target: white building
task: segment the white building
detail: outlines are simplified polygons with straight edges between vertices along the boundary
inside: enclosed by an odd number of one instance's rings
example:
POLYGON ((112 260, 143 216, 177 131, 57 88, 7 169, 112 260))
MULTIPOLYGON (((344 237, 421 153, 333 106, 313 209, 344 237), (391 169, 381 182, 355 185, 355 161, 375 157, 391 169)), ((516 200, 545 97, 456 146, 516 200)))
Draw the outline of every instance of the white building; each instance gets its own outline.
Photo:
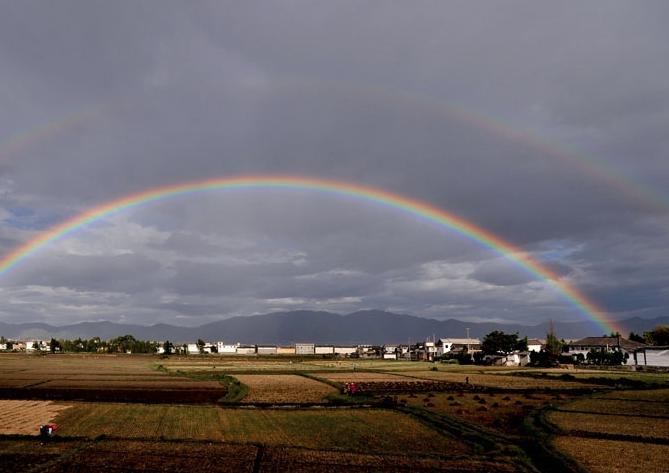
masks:
POLYGON ((329 346, 321 345, 319 346, 315 346, 314 354, 318 355, 330 355, 334 354, 334 346, 329 346))
POLYGON ((188 344, 187 345, 187 353, 190 354, 199 354, 200 352, 200 350, 197 344, 195 343, 190 343, 188 344))
POLYGON ((542 340, 534 339, 528 339, 527 343, 528 345, 528 351, 534 351, 538 353, 543 349, 544 343, 542 340))
POLYGON ((238 344, 227 344, 221 341, 220 341, 216 343, 217 347, 217 352, 220 354, 236 354, 238 344))
POLYGON ((315 344, 311 343, 296 343, 295 346, 295 354, 298 355, 311 355, 315 354, 315 344))
POLYGON ((481 342, 478 338, 441 338, 436 343, 436 353, 440 356, 450 352, 465 351, 471 352, 480 350, 481 342))
POLYGON ((335 346, 333 349, 334 353, 339 356, 351 356, 351 355, 356 353, 357 351, 357 346, 335 346))
POLYGON ((641 348, 635 351, 634 358, 636 361, 636 365, 641 366, 669 367, 669 346, 646 346, 648 347, 641 348))

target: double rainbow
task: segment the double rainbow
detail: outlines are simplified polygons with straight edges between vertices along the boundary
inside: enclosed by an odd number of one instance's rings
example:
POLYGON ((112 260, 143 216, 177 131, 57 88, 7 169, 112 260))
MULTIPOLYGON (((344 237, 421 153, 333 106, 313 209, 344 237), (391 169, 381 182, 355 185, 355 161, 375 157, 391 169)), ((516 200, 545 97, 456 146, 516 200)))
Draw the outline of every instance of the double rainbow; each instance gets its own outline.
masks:
POLYGON ((480 245, 502 254, 539 279, 546 281, 563 295, 572 305, 606 332, 617 331, 622 333, 622 328, 601 309, 553 271, 519 248, 490 232, 458 216, 440 209, 425 202, 376 188, 345 182, 305 177, 287 176, 244 176, 229 178, 217 178, 158 187, 126 196, 98 206, 75 216, 47 230, 13 250, 0 260, 0 276, 8 272, 22 261, 32 256, 48 244, 72 234, 89 224, 129 208, 174 196, 214 190, 257 189, 279 189, 310 190, 350 197, 376 203, 386 207, 408 213, 456 232, 480 245))

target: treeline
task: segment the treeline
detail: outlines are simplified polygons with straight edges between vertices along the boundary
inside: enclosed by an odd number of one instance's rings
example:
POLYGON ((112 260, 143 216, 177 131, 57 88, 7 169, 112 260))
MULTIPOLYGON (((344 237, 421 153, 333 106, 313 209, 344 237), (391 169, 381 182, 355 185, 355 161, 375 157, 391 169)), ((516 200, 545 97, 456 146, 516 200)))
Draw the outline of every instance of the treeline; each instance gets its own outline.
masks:
POLYGON ((126 335, 107 340, 103 340, 98 337, 87 339, 78 338, 73 340, 57 339, 52 338, 48 347, 52 353, 59 351, 64 352, 87 353, 154 353, 157 351, 159 344, 152 341, 139 340, 131 335, 126 335))
POLYGON ((645 332, 641 335, 631 332, 629 336, 629 340, 635 341, 655 346, 669 346, 669 325, 658 325, 653 330, 645 332))

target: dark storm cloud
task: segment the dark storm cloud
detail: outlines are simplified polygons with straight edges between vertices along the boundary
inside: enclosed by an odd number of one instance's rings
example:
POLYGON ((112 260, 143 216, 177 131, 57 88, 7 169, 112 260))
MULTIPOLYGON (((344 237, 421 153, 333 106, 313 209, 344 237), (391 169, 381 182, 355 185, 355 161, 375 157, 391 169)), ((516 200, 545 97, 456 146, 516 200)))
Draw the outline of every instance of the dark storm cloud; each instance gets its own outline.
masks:
MULTIPOLYGON (((0 25, 0 250, 3 254, 49 224, 103 202, 151 187, 196 179, 243 174, 298 174, 360 182, 421 199, 466 218, 522 247, 615 314, 658 313, 669 303, 662 250, 666 245, 666 210, 629 196, 607 181, 606 171, 625 175, 662 193, 669 185, 667 166, 669 111, 667 7, 664 2, 507 2, 503 4, 464 2, 291 2, 282 4, 70 1, 56 3, 3 1, 0 25), (588 170, 578 160, 585 159, 606 172, 588 170)), ((513 264, 462 237, 407 214, 355 200, 309 192, 219 192, 175 198, 128 211, 124 218, 74 235, 4 279, 2 315, 40 319, 40 305, 49 304, 55 321, 134 314, 138 321, 154 322, 163 317, 211 318, 282 308, 386 308, 423 315, 504 320, 579 317, 563 300, 513 264)))

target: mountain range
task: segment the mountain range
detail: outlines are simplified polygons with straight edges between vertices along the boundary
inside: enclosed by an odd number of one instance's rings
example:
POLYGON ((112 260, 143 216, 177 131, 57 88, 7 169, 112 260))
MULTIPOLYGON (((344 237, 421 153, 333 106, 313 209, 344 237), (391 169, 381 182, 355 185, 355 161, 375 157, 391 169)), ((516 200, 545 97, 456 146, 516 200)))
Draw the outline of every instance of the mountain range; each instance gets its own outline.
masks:
MULTIPOLYGON (((352 344, 365 343, 376 344, 418 342, 432 337, 443 338, 465 338, 468 328, 471 337, 482 337, 495 329, 510 333, 518 332, 522 336, 533 338, 544 338, 548 330, 548 322, 536 325, 504 324, 490 322, 474 323, 453 319, 439 320, 376 310, 366 310, 344 315, 321 311, 302 311, 280 312, 262 315, 232 317, 196 327, 184 327, 165 324, 143 325, 120 324, 109 322, 84 322, 71 325, 55 326, 43 323, 6 324, 0 321, 0 335, 10 338, 31 339, 65 338, 69 339, 98 337, 108 339, 127 334, 146 340, 170 340, 174 342, 194 341, 199 339, 260 344, 286 344, 301 342, 352 344)), ((603 335, 602 330, 590 322, 555 322, 554 327, 558 337, 568 339, 603 335)), ((631 318, 620 322, 623 327, 637 333, 642 333, 660 324, 669 324, 669 316, 652 319, 631 318)))

